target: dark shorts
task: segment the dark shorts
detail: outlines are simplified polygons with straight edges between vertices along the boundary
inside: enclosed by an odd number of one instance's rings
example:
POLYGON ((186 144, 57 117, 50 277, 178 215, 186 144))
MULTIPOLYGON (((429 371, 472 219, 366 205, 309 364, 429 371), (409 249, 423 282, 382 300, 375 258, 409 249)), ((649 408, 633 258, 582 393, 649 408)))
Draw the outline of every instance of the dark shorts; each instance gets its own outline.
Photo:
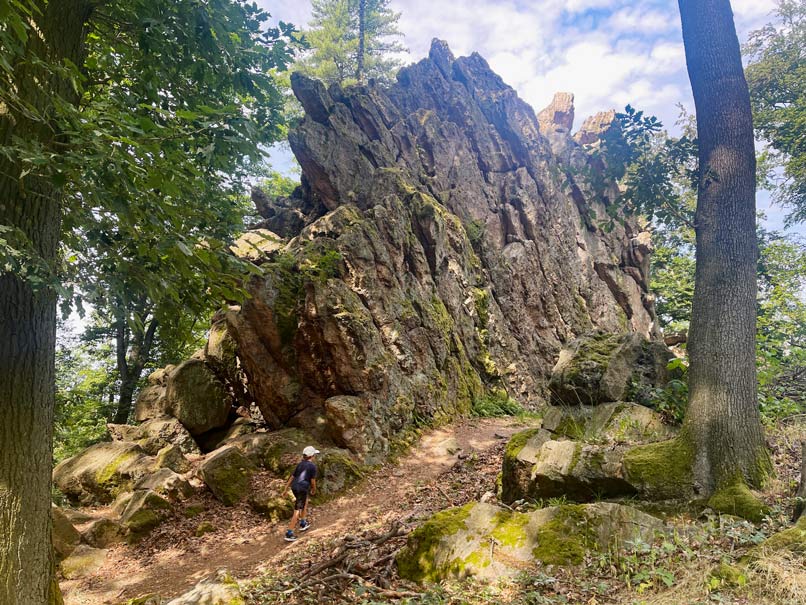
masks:
POLYGON ((308 497, 308 490, 295 487, 292 487, 292 492, 295 498, 295 503, 294 510, 304 510, 308 497))

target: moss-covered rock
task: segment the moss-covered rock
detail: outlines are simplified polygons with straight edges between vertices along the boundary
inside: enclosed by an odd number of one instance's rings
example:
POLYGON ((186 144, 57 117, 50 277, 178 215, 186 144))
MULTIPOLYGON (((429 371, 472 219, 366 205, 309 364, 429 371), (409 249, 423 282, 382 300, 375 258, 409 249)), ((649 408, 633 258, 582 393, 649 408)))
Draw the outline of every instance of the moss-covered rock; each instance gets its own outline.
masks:
POLYGON ((148 594, 133 598, 126 601, 125 605, 162 605, 162 600, 160 596, 153 593, 148 594))
POLYGON ((708 580, 708 588, 711 590, 718 590, 724 588, 739 588, 746 585, 748 581, 746 569, 742 566, 736 565, 732 565, 723 561, 709 573, 708 580))
POLYGON ((187 499, 195 493, 193 486, 183 477, 169 468, 160 468, 154 472, 143 477, 134 484, 134 490, 151 490, 171 501, 177 501, 187 499))
POLYGON ((111 519, 102 518, 94 521, 82 532, 81 537, 86 543, 95 548, 107 548, 115 544, 125 541, 125 531, 122 525, 118 522, 111 519))
POLYGON ((84 545, 79 545, 70 556, 61 563, 60 568, 63 576, 67 579, 76 579, 90 575, 99 570, 103 565, 106 558, 107 550, 97 549, 84 545))
POLYGON ((673 356, 672 352, 660 342, 648 341, 638 333, 617 334, 598 332, 579 337, 567 345, 561 352, 557 363, 552 371, 549 386, 555 402, 567 405, 597 405, 602 403, 628 400, 643 404, 650 404, 652 388, 664 386, 670 378, 667 368, 668 362, 673 356))
POLYGON ((200 468, 201 477, 216 497, 226 505, 231 506, 242 500, 248 493, 252 476, 256 469, 250 460, 244 456, 238 448, 231 446, 227 446, 209 455, 200 468))
POLYGON ((126 506, 121 516, 121 523, 127 532, 130 540, 137 541, 163 522, 170 513, 171 506, 169 502, 151 490, 144 489, 135 491, 126 506))
POLYGON ((181 474, 186 473, 192 469, 191 465, 187 458, 182 453, 181 449, 176 445, 168 445, 157 451, 155 465, 158 468, 166 468, 176 473, 181 474))
POLYGON ((275 490, 261 490, 251 494, 248 499, 249 506, 256 512, 262 515, 272 522, 278 522, 292 518, 294 507, 294 500, 288 497, 283 497, 275 490))
POLYGON ((769 508, 757 497, 751 491, 743 481, 737 481, 732 484, 723 487, 713 494, 707 503, 709 507, 718 512, 743 518, 759 524, 769 512, 769 508))
POLYGON ((543 444, 554 438, 550 432, 539 428, 534 428, 515 433, 506 444, 502 465, 501 486, 501 495, 504 502, 509 503, 529 497, 529 493, 532 469, 537 460, 537 454, 543 444))
POLYGON ((542 427, 560 437, 598 443, 637 443, 653 442, 670 439, 676 434, 675 429, 664 422, 661 415, 645 406, 629 402, 613 402, 594 406, 555 406, 548 409, 543 418, 542 427))
POLYGON ((168 375, 166 395, 166 411, 174 417, 193 435, 198 435, 225 424, 231 407, 230 401, 224 386, 203 360, 189 359, 178 366, 168 375))
POLYGON ((806 515, 802 515, 793 527, 781 531, 771 536, 759 545, 755 547, 751 553, 751 557, 758 557, 770 552, 778 552, 786 550, 801 555, 806 554, 806 515))
POLYGON ((153 469, 154 459, 150 457, 136 444, 126 442, 114 441, 95 444, 77 455, 62 462, 54 468, 53 477, 55 485, 72 503, 86 505, 111 503, 120 493, 131 490, 134 483, 153 469))
POLYGON ((365 469, 350 456, 349 452, 336 448, 325 448, 315 460, 318 467, 317 492, 313 499, 314 503, 320 503, 342 492, 355 484, 363 478, 365 469))
POLYGON ((560 506, 522 513, 483 503, 472 503, 438 513, 410 534, 407 544, 396 559, 401 577, 420 582, 429 582, 471 576, 482 579, 493 579, 516 575, 528 566, 537 564, 576 565, 582 563, 587 552, 605 552, 629 540, 652 541, 656 533, 663 530, 662 521, 630 507, 611 503, 560 506))
POLYGON ((666 441, 636 446, 626 452, 623 459, 624 476, 645 498, 657 500, 692 497, 692 468, 694 457, 694 448, 685 437, 680 436, 666 441))

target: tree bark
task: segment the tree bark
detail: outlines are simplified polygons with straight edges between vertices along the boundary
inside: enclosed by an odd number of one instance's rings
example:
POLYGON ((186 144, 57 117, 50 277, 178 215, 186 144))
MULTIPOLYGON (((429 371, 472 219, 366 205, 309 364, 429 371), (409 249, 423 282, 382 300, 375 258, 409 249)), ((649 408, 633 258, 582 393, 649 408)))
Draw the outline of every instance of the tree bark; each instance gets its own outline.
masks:
MULTIPOLYGON (((0 602, 4 605, 42 605, 54 602, 58 588, 54 581, 54 561, 51 542, 51 505, 52 431, 55 382, 56 295, 51 287, 33 288, 29 282, 12 273, 1 273, 0 278, 0 602)), ((33 251, 45 262, 53 264, 56 259, 60 227, 60 195, 48 180, 30 175, 22 180, 20 164, 3 156, 0 160, 0 223, 17 229, 27 238, 33 251)), ((84 30, 91 6, 83 0, 64 0, 59 2, 43 2, 28 44, 30 52, 41 59, 55 62, 67 58, 80 66, 83 56, 84 30)), ((21 61, 14 74, 19 94, 42 116, 52 116, 54 95, 68 96, 69 84, 30 62, 21 61)), ((58 135, 54 122, 35 120, 11 111, 0 115, 0 143, 11 146, 13 136, 36 141, 49 150, 58 135)))
POLYGON ((695 491, 705 496, 738 479, 757 487, 769 471, 769 459, 765 446, 757 401, 755 346, 757 245, 755 215, 755 156, 751 107, 729 0, 679 0, 687 65, 695 102, 699 144, 699 178, 696 216, 696 275, 688 348, 690 359, 689 382, 689 405, 684 424, 684 435, 692 442, 694 457, 693 475, 695 491))
POLYGON ((126 325, 119 320, 117 329, 118 335, 116 341, 118 370, 121 382, 116 410, 112 420, 116 424, 124 424, 128 422, 133 404, 133 394, 141 375, 150 355, 158 325, 158 321, 152 317, 145 332, 134 334, 131 338, 127 338, 121 333, 126 329, 126 325), (127 348, 131 348, 131 352, 127 355, 127 348))

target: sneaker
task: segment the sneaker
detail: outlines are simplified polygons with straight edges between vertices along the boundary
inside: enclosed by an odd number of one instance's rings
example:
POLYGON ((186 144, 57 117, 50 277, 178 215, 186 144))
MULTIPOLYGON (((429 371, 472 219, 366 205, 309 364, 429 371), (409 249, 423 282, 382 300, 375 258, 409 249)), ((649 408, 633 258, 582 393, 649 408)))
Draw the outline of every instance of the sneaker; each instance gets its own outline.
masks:
POLYGON ((301 531, 305 531, 309 528, 311 524, 305 520, 304 519, 299 521, 299 530, 301 531))
POLYGON ((292 530, 287 530, 285 536, 285 541, 290 542, 296 541, 297 537, 296 536, 292 530))

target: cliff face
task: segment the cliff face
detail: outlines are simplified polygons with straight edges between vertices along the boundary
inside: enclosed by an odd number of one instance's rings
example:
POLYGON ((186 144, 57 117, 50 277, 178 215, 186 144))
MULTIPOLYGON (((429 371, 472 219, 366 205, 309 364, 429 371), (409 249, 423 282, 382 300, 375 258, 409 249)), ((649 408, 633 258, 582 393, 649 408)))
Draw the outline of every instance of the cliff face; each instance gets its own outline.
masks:
POLYGON ((601 184, 600 166, 578 143, 594 144, 601 130, 612 126, 602 113, 572 138, 573 108, 571 95, 560 95, 539 117, 476 55, 455 59, 445 44, 435 40, 428 58, 399 72, 398 83, 387 89, 374 86, 326 89, 318 82, 295 75, 291 84, 307 115, 288 138, 302 169, 302 185, 292 198, 258 203, 266 228, 281 237, 262 259, 262 274, 250 283, 251 298, 239 309, 232 309, 221 322, 235 341, 250 393, 271 426, 296 425, 324 434, 369 461, 380 458, 402 431, 421 422, 467 412, 475 400, 504 391, 524 404, 538 405, 544 401, 545 384, 562 344, 588 330, 653 334, 654 311, 646 290, 648 239, 630 221, 600 228, 618 191, 612 183, 601 184))

